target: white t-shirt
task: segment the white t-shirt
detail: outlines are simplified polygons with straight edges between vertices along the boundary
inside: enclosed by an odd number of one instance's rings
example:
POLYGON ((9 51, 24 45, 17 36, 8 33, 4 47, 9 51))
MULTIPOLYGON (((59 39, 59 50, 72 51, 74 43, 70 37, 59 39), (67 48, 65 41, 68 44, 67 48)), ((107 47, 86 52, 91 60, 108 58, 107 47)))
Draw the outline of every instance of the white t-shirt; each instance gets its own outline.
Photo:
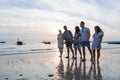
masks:
POLYGON ((82 41, 87 41, 89 35, 88 34, 89 28, 85 27, 81 30, 80 29, 80 33, 82 37, 82 41))
MULTIPOLYGON (((93 36, 92 49, 97 49, 98 46, 100 41, 100 37, 105 33, 102 32, 100 32, 93 35, 93 36)), ((101 44, 100 47, 101 49, 101 44)))

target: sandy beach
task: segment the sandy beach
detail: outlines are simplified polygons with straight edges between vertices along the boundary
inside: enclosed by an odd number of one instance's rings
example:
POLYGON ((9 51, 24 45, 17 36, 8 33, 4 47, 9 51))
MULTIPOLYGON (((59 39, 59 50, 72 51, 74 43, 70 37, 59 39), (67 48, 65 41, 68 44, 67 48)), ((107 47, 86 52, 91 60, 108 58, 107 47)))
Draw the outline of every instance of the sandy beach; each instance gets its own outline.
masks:
POLYGON ((119 57, 120 59, 119 49, 115 49, 111 50, 102 50, 101 55, 100 62, 99 64, 97 63, 94 64, 90 62, 90 56, 87 50, 87 55, 86 59, 88 59, 84 62, 81 62, 78 54, 78 58, 75 60, 74 61, 71 57, 68 59, 65 58, 66 54, 66 51, 64 51, 63 56, 61 59, 59 56, 59 52, 41 53, 39 55, 39 53, 14 55, 8 55, 0 56, 0 80, 119 80, 120 72, 120 63, 119 65, 120 60, 119 57))

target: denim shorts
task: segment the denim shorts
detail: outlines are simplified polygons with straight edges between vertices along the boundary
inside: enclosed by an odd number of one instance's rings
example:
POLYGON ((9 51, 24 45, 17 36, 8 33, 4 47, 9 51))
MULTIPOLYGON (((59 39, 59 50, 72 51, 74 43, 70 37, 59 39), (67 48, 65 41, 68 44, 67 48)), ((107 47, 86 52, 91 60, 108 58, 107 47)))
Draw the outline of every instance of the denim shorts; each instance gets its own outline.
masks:
POLYGON ((72 47, 72 42, 66 42, 66 47, 72 47))
POLYGON ((82 47, 89 46, 90 46, 90 40, 89 42, 85 41, 82 41, 81 44, 82 47))

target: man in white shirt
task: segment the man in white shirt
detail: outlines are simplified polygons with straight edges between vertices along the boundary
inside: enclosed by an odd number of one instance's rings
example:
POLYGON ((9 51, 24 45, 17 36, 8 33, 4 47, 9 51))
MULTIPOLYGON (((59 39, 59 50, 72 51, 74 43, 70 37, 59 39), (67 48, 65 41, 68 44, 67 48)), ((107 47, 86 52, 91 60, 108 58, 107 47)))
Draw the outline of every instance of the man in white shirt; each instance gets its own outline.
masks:
POLYGON ((90 61, 91 60, 92 62, 92 52, 90 46, 90 40, 89 42, 90 36, 90 32, 89 28, 85 27, 85 23, 82 21, 81 20, 80 25, 82 29, 80 32, 82 37, 82 41, 81 44, 83 53, 83 57, 82 61, 85 61, 86 60, 86 56, 85 45, 87 47, 90 53, 91 57, 90 61))

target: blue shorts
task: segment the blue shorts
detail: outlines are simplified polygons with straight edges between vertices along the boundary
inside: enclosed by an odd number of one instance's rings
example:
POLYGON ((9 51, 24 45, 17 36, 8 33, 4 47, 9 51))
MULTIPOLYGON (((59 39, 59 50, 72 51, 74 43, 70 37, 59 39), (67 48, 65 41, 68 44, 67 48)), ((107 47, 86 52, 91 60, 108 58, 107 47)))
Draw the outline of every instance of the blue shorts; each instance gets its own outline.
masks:
POLYGON ((85 41, 82 41, 81 44, 82 47, 89 46, 90 46, 90 40, 89 42, 85 41))

